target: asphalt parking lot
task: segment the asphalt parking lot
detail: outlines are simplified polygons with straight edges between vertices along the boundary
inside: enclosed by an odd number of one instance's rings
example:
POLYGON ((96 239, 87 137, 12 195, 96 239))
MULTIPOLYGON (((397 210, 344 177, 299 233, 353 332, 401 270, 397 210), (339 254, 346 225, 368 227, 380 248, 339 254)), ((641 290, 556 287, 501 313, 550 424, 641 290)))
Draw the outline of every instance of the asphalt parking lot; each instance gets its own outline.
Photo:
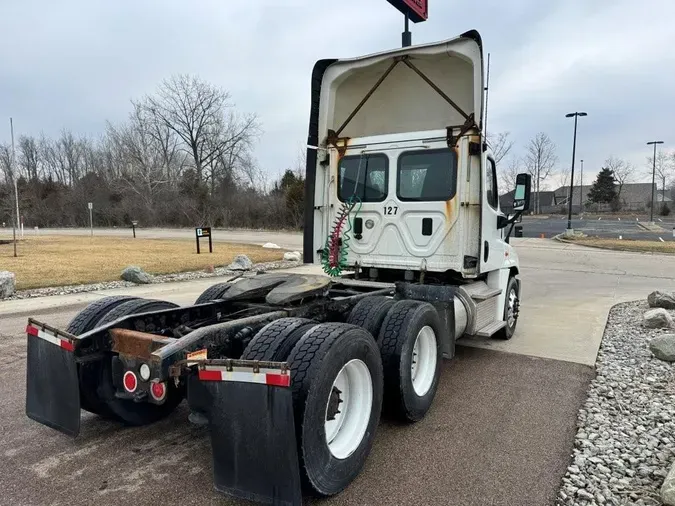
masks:
MULTIPOLYGON (((664 230, 656 232, 648 231, 640 227, 640 223, 647 223, 650 217, 638 217, 626 216, 622 217, 606 216, 581 219, 577 216, 572 217, 572 228, 591 236, 614 238, 618 238, 638 240, 667 241, 673 240, 673 230, 675 226, 675 220, 671 218, 655 218, 655 224, 659 226, 664 230)), ((567 216, 551 215, 546 217, 527 216, 517 225, 522 225, 523 237, 541 237, 550 238, 565 231, 567 227, 567 216)))

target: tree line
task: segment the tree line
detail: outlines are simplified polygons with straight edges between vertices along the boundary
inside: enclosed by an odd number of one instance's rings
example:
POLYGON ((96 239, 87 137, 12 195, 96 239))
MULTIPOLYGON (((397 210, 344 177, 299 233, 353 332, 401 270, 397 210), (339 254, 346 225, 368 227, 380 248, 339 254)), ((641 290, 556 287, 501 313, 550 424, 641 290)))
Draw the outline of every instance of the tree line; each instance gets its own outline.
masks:
MULTIPOLYGON (((526 172, 532 176, 532 209, 535 214, 541 212, 540 191, 555 189, 551 185, 555 182, 555 186, 570 186, 571 168, 566 165, 561 167, 558 162, 557 147, 550 137, 544 132, 540 132, 527 142, 521 155, 514 155, 514 143, 507 132, 488 135, 488 141, 496 161, 501 185, 500 193, 505 193, 515 188, 515 181, 517 173, 526 172)), ((611 178, 614 190, 611 205, 613 211, 621 210, 621 197, 624 186, 638 180, 651 181, 653 168, 655 173, 655 181, 660 195, 675 197, 675 152, 662 150, 657 153, 655 166, 652 157, 647 157, 644 166, 640 168, 621 158, 610 155, 599 169, 587 166, 584 169, 598 184, 596 174, 604 173, 603 177, 607 178, 607 171, 611 172, 611 178)), ((580 179, 579 164, 575 169, 575 188, 579 187, 580 179)), ((590 204, 608 203, 599 196, 594 201, 589 194, 590 204)), ((585 179, 587 187, 591 178, 585 179)), ((609 179, 605 179, 602 184, 606 185, 609 179)))
POLYGON ((95 226, 130 226, 132 219, 143 226, 194 226, 296 228, 301 225, 304 181, 304 162, 301 155, 294 167, 288 169, 278 181, 270 181, 254 160, 254 146, 261 133, 261 125, 256 115, 240 113, 233 105, 228 92, 194 76, 177 75, 164 80, 153 93, 131 102, 131 111, 127 120, 118 124, 107 122, 105 132, 99 137, 78 136, 64 129, 58 137, 19 135, 13 151, 10 143, 0 144, 0 169, 4 177, 0 181, 0 222, 11 224, 14 205, 14 180, 15 176, 20 198, 20 213, 27 227, 88 226, 87 202, 93 202, 95 226))

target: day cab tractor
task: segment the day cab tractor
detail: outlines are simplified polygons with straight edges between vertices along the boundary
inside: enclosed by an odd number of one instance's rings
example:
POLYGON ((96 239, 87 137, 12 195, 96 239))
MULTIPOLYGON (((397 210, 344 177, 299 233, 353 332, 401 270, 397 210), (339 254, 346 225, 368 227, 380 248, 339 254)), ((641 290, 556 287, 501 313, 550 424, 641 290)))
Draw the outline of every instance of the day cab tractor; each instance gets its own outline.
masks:
POLYGON ((340 492, 359 474, 371 449, 381 414, 410 423, 421 421, 434 402, 443 358, 452 360, 459 337, 486 336, 508 340, 514 333, 519 313, 520 283, 518 257, 508 240, 514 223, 529 204, 530 181, 528 175, 518 175, 513 216, 504 216, 499 207, 496 167, 483 131, 484 98, 482 45, 478 32, 470 31, 450 40, 349 59, 318 61, 313 69, 306 173, 304 259, 317 273, 250 273, 210 287, 191 306, 124 296, 106 297, 91 304, 78 314, 63 331, 29 318, 26 412, 30 418, 74 437, 80 432, 80 409, 132 426, 150 424, 167 416, 186 398, 192 422, 207 425, 211 440, 215 489, 230 495, 264 503, 301 504, 303 491, 326 497, 340 492))

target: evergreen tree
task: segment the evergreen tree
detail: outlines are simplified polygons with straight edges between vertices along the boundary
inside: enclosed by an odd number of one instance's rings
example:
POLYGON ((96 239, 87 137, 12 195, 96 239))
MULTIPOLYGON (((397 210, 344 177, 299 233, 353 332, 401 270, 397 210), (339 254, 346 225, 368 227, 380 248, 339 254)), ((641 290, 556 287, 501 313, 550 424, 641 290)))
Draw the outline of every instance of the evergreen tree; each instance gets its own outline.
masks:
POLYGON ((613 171, 608 168, 603 168, 599 173, 589 192, 589 201, 593 203, 611 203, 615 202, 617 198, 617 194, 615 186, 615 179, 613 171))

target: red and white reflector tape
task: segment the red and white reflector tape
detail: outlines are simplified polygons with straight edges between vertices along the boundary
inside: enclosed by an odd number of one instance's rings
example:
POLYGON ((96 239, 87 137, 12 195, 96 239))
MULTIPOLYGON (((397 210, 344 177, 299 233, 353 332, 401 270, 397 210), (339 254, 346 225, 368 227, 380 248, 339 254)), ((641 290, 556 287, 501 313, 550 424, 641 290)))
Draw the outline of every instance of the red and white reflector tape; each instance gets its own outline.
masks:
POLYGON ((198 371, 199 379, 203 381, 225 381, 266 384, 271 386, 290 387, 290 371, 282 372, 282 369, 274 369, 260 368, 258 373, 252 372, 251 368, 247 367, 234 367, 232 371, 228 371, 225 367, 213 366, 206 366, 198 371))
POLYGON ((73 343, 66 339, 62 339, 52 334, 45 330, 40 329, 32 325, 27 325, 26 330, 27 334, 33 336, 40 338, 58 346, 70 352, 74 351, 73 343))

